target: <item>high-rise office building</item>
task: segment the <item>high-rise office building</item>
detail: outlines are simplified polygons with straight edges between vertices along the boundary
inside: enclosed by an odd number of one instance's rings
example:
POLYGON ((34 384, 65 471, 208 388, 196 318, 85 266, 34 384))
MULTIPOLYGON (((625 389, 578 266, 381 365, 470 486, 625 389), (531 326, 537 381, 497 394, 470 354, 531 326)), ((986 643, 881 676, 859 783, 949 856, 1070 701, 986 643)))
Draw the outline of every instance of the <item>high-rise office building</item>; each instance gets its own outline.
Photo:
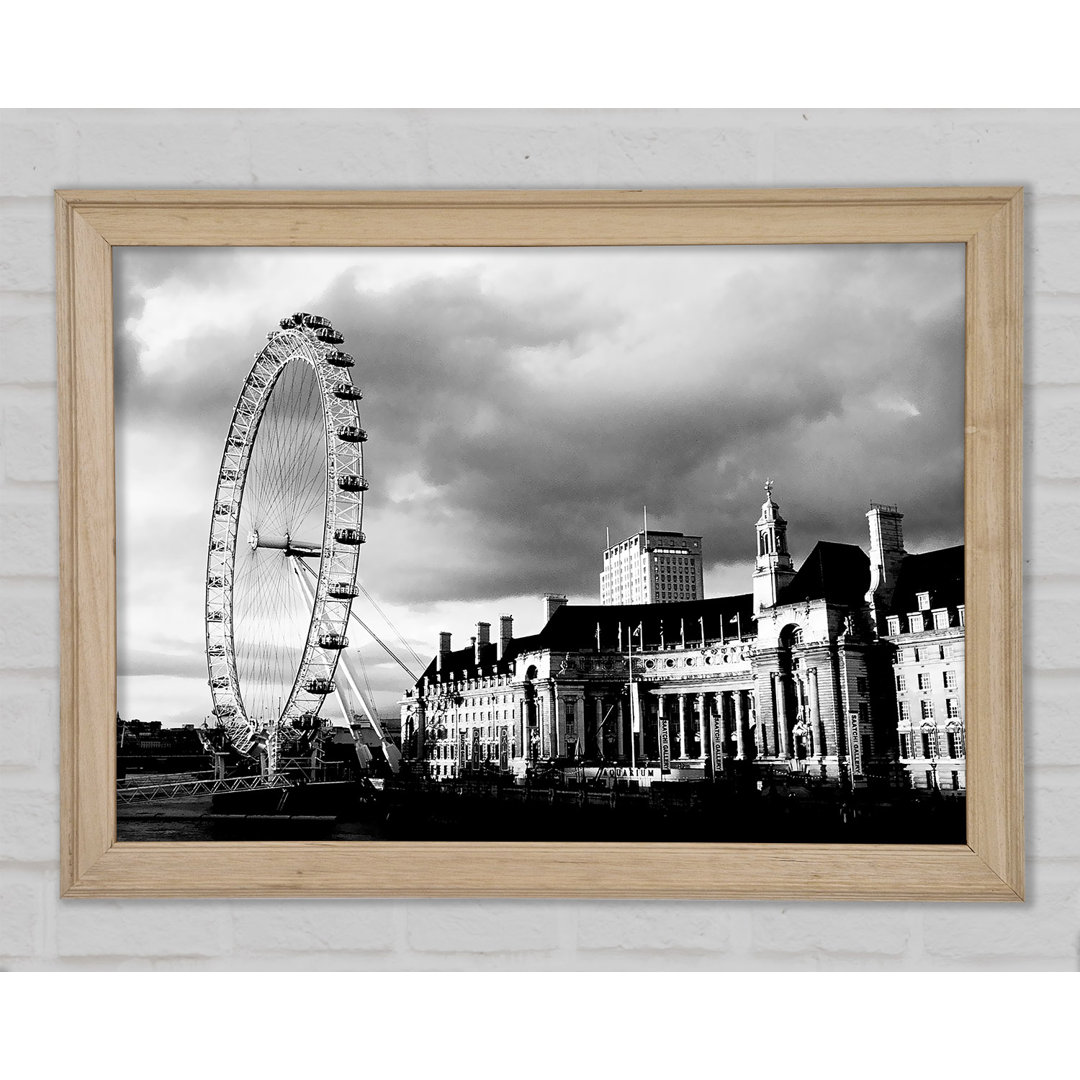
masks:
POLYGON ((702 538, 677 532, 643 530, 604 551, 604 566, 601 576, 601 604, 606 605, 674 602, 704 598, 703 581, 702 538))

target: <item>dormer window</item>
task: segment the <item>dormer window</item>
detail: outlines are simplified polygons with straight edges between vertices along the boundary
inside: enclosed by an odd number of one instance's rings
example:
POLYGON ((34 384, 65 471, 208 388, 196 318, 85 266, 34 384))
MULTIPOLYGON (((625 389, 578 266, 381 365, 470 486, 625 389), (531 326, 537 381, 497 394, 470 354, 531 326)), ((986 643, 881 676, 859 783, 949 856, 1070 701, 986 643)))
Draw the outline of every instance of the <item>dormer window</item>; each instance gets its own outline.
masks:
POLYGON ((908 613, 909 633, 920 633, 924 631, 924 618, 921 612, 908 613))
POLYGON ((932 611, 933 625, 935 629, 947 629, 949 626, 949 616, 948 609, 944 608, 939 608, 932 611))
POLYGON ((926 611, 930 609, 930 595, 928 591, 926 592, 920 592, 916 594, 917 606, 920 611, 926 611))

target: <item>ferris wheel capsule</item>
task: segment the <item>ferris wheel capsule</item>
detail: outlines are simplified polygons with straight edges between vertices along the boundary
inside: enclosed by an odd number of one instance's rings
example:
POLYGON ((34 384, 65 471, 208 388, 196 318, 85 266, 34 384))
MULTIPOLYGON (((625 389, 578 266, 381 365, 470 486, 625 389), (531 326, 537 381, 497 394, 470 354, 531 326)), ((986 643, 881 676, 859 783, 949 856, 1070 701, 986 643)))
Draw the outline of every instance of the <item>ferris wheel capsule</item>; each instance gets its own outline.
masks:
POLYGON ((358 426, 354 425, 344 425, 337 428, 336 434, 339 439, 345 442, 360 443, 367 441, 368 436, 366 431, 358 426))
POLYGON ((349 492, 363 492, 369 490, 369 484, 363 476, 352 474, 348 474, 337 477, 337 485, 341 490, 349 492))
POLYGON ((341 544, 353 546, 357 546, 366 542, 366 536, 361 530, 354 528, 340 528, 334 530, 333 536, 336 541, 341 544))
POLYGON ((327 592, 328 596, 335 599, 346 599, 350 600, 356 598, 359 594, 359 588, 353 583, 346 581, 332 581, 328 587, 327 592))

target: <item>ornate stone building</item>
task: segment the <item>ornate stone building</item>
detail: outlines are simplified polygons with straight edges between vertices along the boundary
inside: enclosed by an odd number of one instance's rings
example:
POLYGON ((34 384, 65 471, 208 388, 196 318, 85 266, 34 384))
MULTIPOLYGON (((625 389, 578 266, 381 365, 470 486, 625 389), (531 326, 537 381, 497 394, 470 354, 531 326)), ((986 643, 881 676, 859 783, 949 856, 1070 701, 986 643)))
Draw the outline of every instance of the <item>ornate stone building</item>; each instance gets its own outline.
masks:
POLYGON ((439 780, 480 769, 524 775, 531 768, 559 766, 585 776, 625 776, 644 783, 721 777, 732 770, 799 771, 827 780, 860 783, 873 777, 944 790, 963 789, 963 547, 911 556, 904 552, 900 513, 893 507, 871 506, 869 554, 853 545, 820 541, 796 571, 787 548, 786 526, 769 486, 757 527, 757 554, 751 593, 711 599, 639 604, 567 605, 563 596, 546 596, 541 631, 515 639, 510 617, 502 616, 497 641, 491 641, 489 624, 480 622, 468 648, 453 650, 449 633, 441 634, 438 654, 401 703, 404 755, 439 780))

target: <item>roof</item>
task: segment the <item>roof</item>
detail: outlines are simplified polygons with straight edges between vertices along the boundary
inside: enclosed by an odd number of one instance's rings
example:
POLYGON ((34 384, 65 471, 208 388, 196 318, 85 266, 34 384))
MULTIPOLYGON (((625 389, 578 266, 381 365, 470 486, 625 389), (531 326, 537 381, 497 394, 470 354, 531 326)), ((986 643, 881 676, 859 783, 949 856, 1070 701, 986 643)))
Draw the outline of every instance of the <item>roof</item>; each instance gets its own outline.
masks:
POLYGON ((634 639, 634 645, 659 646, 662 640, 668 644, 681 640, 684 632, 687 641, 700 641, 703 628, 707 640, 734 636, 739 629, 750 631, 753 626, 752 593, 734 596, 687 601, 629 605, 565 605, 557 609, 543 629, 538 634, 514 640, 510 650, 513 654, 547 648, 556 651, 593 650, 597 649, 597 628, 602 649, 626 648, 626 634, 641 625, 642 637, 634 639))
MULTIPOLYGON (((502 661, 496 661, 497 648, 494 643, 481 646, 480 665, 486 672, 508 673, 515 658, 523 653, 547 650, 560 652, 597 650, 598 628, 600 648, 605 651, 626 648, 627 635, 641 626, 642 636, 634 639, 634 647, 658 647, 662 641, 669 645, 685 638, 688 644, 701 640, 702 630, 707 641, 733 637, 740 631, 745 634, 753 630, 753 598, 751 592, 734 596, 657 604, 619 605, 561 605, 537 634, 512 639, 502 661)), ((444 663, 444 669, 461 677, 476 670, 473 646, 451 651, 444 663)), ((426 667, 422 679, 435 678, 437 674, 437 656, 426 667)))
POLYGON ((902 614, 919 610, 916 594, 920 592, 930 592, 930 608, 953 607, 964 603, 964 545, 906 556, 902 563, 891 607, 892 611, 902 614))
POLYGON ((801 566, 793 579, 780 591, 779 604, 794 603, 807 600, 823 600, 840 605, 857 606, 863 603, 870 584, 870 562, 865 552, 857 546, 826 541, 819 541, 801 566))

